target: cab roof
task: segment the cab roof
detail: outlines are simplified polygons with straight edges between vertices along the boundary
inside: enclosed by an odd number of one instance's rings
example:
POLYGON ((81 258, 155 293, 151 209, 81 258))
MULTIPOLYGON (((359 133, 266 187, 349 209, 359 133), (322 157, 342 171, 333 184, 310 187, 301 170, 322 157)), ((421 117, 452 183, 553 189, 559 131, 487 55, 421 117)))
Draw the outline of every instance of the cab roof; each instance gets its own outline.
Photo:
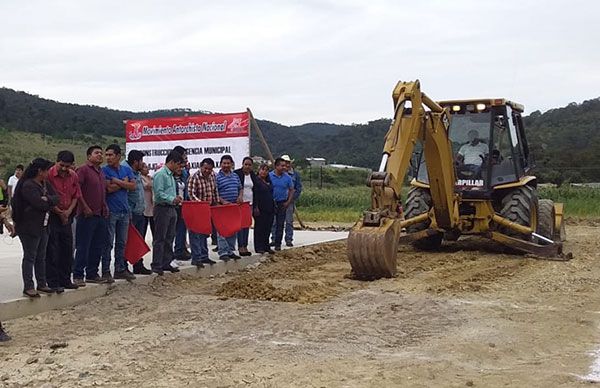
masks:
POLYGON ((481 98, 479 99, 472 99, 454 100, 450 100, 438 101, 438 105, 439 104, 444 107, 455 105, 460 105, 475 104, 482 103, 491 106, 498 106, 507 105, 511 107, 512 109, 522 113, 524 112, 524 106, 521 104, 502 98, 481 98))

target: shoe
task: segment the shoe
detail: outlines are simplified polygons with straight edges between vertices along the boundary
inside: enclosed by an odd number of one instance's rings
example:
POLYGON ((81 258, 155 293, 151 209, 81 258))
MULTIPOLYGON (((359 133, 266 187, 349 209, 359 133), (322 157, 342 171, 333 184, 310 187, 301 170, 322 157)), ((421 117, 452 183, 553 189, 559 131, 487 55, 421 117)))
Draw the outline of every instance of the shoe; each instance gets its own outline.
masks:
POLYGON ((115 279, 119 279, 132 280, 136 279, 135 275, 133 274, 128 270, 125 270, 121 271, 115 271, 114 278, 115 279))
POLYGON ((65 289, 77 289, 80 287, 77 284, 73 283, 69 283, 65 285, 62 287, 65 289))
POLYGON ((252 254, 251 252, 247 251, 243 252, 238 253, 241 255, 239 256, 251 256, 252 254))
POLYGON ((205 259, 201 261, 201 263, 211 265, 218 263, 210 259, 205 259))
POLYGON ((55 292, 54 291, 52 288, 51 288, 47 286, 42 286, 44 287, 37 287, 37 291, 50 294, 55 292))
POLYGON ((164 275, 164 271, 163 270, 159 270, 153 269, 152 272, 157 274, 158 276, 162 276, 164 275))
POLYGON ((204 264, 203 263, 199 261, 200 262, 192 262, 191 264, 192 266, 196 266, 198 269, 203 268, 204 268, 204 264))
POLYGON ((222 261, 227 262, 232 259, 229 255, 224 255, 219 257, 219 259, 222 261))
POLYGON ((269 254, 275 254, 275 251, 271 249, 270 249, 266 252, 269 254))
POLYGON ((66 288, 62 287, 58 286, 60 287, 52 287, 53 292, 56 292, 54 293, 59 294, 64 293, 65 289, 66 288))
POLYGON ((236 260, 241 259, 241 256, 236 255, 232 253, 232 254, 229 255, 230 258, 236 260))
POLYGON ((171 268, 172 267, 178 268, 179 266, 179 265, 176 260, 172 260, 170 264, 171 268))
POLYGON ((191 254, 189 251, 185 250, 181 255, 178 255, 176 256, 176 260, 183 261, 187 261, 191 260, 191 254))
POLYGON ((293 247, 293 243, 291 242, 286 242, 286 246, 289 247, 293 247))
POLYGON ((89 283, 98 284, 102 284, 107 283, 105 279, 97 276, 98 277, 90 278, 86 278, 86 282, 89 283))
POLYGON ((271 246, 275 246, 275 242, 272 242, 268 245, 271 246))
POLYGON ((281 251, 281 246, 275 246, 274 249, 276 251, 281 251))
POLYGON ((32 298, 39 298, 40 296, 40 294, 34 289, 30 289, 28 290, 24 290, 23 293, 24 295, 29 297, 32 298))
POLYGON ((163 271, 168 271, 172 273, 175 273, 180 272, 179 268, 172 266, 168 266, 164 268, 163 267, 163 271))
POLYGON ((83 278, 74 278, 73 280, 73 284, 74 284, 78 287, 85 287, 86 285, 86 284, 83 278))
POLYGON ((151 275, 152 273, 152 271, 142 266, 142 267, 137 268, 139 267, 134 268, 134 272, 133 273, 137 275, 151 275))
POLYGON ((115 282, 115 281, 110 272, 109 272, 102 274, 102 280, 105 282, 103 283, 111 284, 115 282))
POLYGON ((11 338, 4 330, 0 328, 0 342, 6 342, 11 340, 11 338))

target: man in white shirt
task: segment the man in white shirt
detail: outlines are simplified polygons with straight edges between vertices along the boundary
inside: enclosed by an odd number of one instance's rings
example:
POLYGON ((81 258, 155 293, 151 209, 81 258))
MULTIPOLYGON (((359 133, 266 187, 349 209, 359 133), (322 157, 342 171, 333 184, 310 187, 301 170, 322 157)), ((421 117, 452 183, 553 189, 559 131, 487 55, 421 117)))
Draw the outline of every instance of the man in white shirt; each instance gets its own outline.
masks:
POLYGON ((17 184, 22 175, 24 170, 24 166, 22 165, 17 165, 15 171, 14 175, 9 178, 8 183, 8 193, 10 199, 12 197, 17 184))
POLYGON ((466 166, 477 175, 480 173, 482 164, 486 155, 489 153, 489 146, 479 140, 479 134, 477 130, 470 130, 468 133, 469 142, 461 147, 458 152, 457 161, 461 164, 466 166))

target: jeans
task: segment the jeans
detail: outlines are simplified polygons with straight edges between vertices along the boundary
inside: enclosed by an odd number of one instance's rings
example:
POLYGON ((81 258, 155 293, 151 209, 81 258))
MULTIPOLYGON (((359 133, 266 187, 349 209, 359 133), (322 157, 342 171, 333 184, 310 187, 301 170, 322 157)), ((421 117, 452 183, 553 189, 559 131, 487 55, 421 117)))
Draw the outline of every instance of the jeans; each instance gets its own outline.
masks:
POLYGON ((186 243, 187 229, 183 218, 181 212, 181 208, 179 205, 177 208, 177 215, 176 232, 174 254, 177 259, 181 258, 186 250, 186 243))
POLYGON ((129 223, 129 213, 111 213, 108 222, 108 243, 105 248, 102 258, 102 273, 106 274, 110 273, 111 252, 114 245, 114 262, 115 272, 120 272, 124 271, 128 268, 126 260, 124 256, 125 246, 127 239, 127 235, 129 223))
POLYGON ((293 225, 295 206, 295 202, 292 201, 286 210, 285 225, 285 239, 286 243, 292 243, 293 239, 293 234, 294 232, 293 225))
POLYGON ((230 237, 224 237, 219 234, 218 237, 218 253, 219 257, 232 255, 234 253, 236 242, 236 235, 234 235, 230 237))
POLYGON ((286 217, 286 208, 284 208, 285 201, 279 201, 281 202, 276 202, 275 207, 275 223, 274 221, 275 228, 275 232, 273 236, 273 240, 275 247, 281 247, 281 243, 283 238, 284 226, 285 221, 286 217))
POLYGON ((35 269, 35 276, 38 287, 47 287, 45 270, 46 252, 49 235, 47 227, 44 227, 40 236, 35 236, 27 234, 20 234, 19 236, 23 249, 22 271, 22 275, 24 286, 24 290, 30 290, 35 288, 33 280, 33 273, 35 269))
POLYGON ((269 238, 271 226, 273 225, 273 221, 274 217, 273 213, 263 213, 261 212, 259 216, 254 216, 254 247, 256 252, 267 252, 269 249, 269 238))
MULTIPOLYGON (((131 223, 140 234, 145 240, 145 233, 144 229, 145 225, 147 228, 146 219, 143 214, 131 214, 131 223), (144 232, 144 234, 141 233, 144 232)), ((134 268, 142 269, 143 265, 143 257, 139 261, 134 264, 134 268)))
POLYGON ((65 225, 63 225, 59 217, 54 214, 50 216, 49 239, 47 247, 46 264, 46 274, 48 286, 52 288, 63 287, 71 283, 71 276, 73 264, 73 252, 72 247, 73 243, 72 226, 72 221, 65 225))
POLYGON ((169 267, 170 263, 173 259, 173 244, 176 232, 177 214, 176 209, 172 206, 164 206, 158 205, 154 207, 154 217, 155 229, 153 237, 153 258, 151 266, 154 271, 161 271, 165 268, 169 267))
POLYGON ((246 248, 248 247, 249 229, 250 228, 242 228, 237 234, 237 238, 238 248, 246 248))
POLYGON ((98 277, 98 268, 100 264, 101 255, 105 250, 108 243, 108 232, 107 219, 100 216, 94 216, 90 217, 78 216, 76 223, 76 252, 73 273, 73 278, 83 279, 85 275, 90 280, 98 277))
POLYGON ((208 235, 196 233, 190 231, 189 236, 190 236, 191 256, 191 263, 195 265, 201 262, 206 261, 209 259, 208 245, 207 244, 208 235))

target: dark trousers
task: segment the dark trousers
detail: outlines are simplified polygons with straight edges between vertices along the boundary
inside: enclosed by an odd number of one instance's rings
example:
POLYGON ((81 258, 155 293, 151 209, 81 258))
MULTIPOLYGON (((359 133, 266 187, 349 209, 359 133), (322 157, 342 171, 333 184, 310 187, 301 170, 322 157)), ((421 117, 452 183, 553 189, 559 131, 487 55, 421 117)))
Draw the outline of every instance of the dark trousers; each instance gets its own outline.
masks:
POLYGON ((160 271, 168 267, 173 259, 173 244, 176 233, 177 213, 175 207, 169 206, 157 206, 154 207, 154 218, 155 228, 153 238, 153 252, 152 269, 156 271, 160 271))
POLYGON ((48 228, 44 227, 40 236, 35 236, 27 234, 18 234, 23 248, 22 275, 24 286, 24 290, 30 290, 35 288, 33 280, 34 270, 37 284, 37 287, 43 287, 47 286, 45 269, 46 253, 48 238, 48 228))
MULTIPOLYGON (((145 239, 145 232, 144 227, 148 228, 147 227, 146 219, 143 214, 132 214, 131 217, 131 222, 135 229, 143 236, 141 237, 145 239)), ((133 265, 134 269, 139 269, 143 268, 144 264, 143 263, 143 258, 137 262, 133 265)))
POLYGON ((59 217, 55 215, 51 215, 50 219, 49 234, 49 238, 47 247, 46 266, 46 274, 48 286, 52 288, 63 287, 71 283, 71 276, 73 264, 73 252, 72 247, 73 243, 72 226, 71 220, 64 226, 59 217))
POLYGON ((281 243, 283 238, 284 226, 286 215, 286 209, 284 205, 286 201, 278 201, 275 205, 275 226, 276 226, 275 230, 274 243, 276 247, 281 247, 281 243))
POLYGON ((82 216, 78 216, 76 222, 76 248, 75 261, 73 271, 73 277, 81 279, 85 276, 89 279, 97 278, 101 257, 108 243, 108 222, 106 218, 99 216, 86 217, 82 216))
POLYGON ((260 215, 254 217, 254 247, 256 252, 265 252, 269 250, 269 239, 271 228, 272 223, 273 225, 274 213, 261 213, 260 215))
POLYGON ((149 226, 152 236, 154 236, 154 218, 150 216, 144 216, 144 223, 142 229, 141 231, 140 229, 140 233, 145 240, 147 232, 149 226))
POLYGON ((187 234, 187 229, 184 221, 182 215, 182 211, 180 205, 176 209, 177 213, 176 232, 175 242, 174 249, 174 254, 176 259, 181 259, 185 251, 187 251, 186 246, 187 234))

